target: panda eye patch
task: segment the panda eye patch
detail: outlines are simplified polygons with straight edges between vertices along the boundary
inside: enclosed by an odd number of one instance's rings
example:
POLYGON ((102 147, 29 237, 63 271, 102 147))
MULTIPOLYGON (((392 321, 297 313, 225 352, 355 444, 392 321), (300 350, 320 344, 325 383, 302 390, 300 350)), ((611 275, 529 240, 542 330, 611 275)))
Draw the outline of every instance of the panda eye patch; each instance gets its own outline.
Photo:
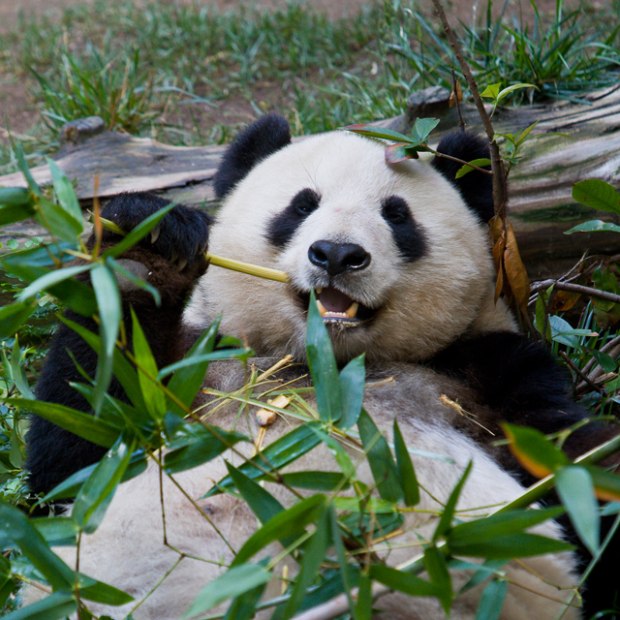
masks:
POLYGON ((320 196, 313 190, 309 188, 306 188, 297 193, 292 200, 290 205, 300 216, 307 216, 317 208, 318 208, 320 200, 320 196))
POLYGON ((412 262, 422 257, 426 253, 427 247, 426 235, 422 226, 415 221, 413 217, 406 201, 400 196, 392 195, 382 201, 381 206, 381 214, 391 229, 392 235, 400 254, 405 261, 412 262))
POLYGON ((308 216, 319 207, 320 200, 320 196, 317 192, 310 188, 305 188, 294 195, 289 204, 285 209, 278 213, 270 220, 267 230, 267 238, 272 245, 278 248, 283 248, 293 236, 297 228, 304 220, 308 216))
POLYGON ((404 199, 398 196, 391 196, 382 201, 382 215, 389 223, 402 224, 411 219, 411 214, 408 205, 404 199))

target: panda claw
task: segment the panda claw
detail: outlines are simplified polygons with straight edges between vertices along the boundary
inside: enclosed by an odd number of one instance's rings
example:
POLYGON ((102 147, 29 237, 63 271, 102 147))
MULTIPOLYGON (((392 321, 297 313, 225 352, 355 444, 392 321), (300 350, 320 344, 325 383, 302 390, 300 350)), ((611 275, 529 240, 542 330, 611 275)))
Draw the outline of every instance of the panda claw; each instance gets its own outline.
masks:
POLYGON ((182 258, 177 261, 176 260, 176 265, 177 269, 179 272, 184 271, 188 264, 187 258, 186 260, 182 258))
POLYGON ((161 231, 161 226, 157 225, 150 233, 150 243, 154 245, 158 239, 160 235, 161 231))

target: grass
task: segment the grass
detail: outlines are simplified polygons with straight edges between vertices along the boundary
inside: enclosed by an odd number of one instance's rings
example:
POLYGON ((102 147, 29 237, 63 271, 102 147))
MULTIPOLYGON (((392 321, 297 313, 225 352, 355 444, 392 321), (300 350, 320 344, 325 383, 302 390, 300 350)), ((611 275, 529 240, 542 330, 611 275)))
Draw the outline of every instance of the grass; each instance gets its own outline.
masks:
MULTIPOLYGON (((332 22, 321 14, 295 3, 272 13, 241 7, 226 13, 217 13, 208 6, 153 3, 139 8, 126 0, 97 1, 93 5, 68 8, 59 22, 23 16, 15 32, 0 36, 0 71, 26 81, 41 111, 41 121, 32 131, 28 149, 33 157, 57 148, 58 129, 67 121, 94 114, 101 116, 110 128, 154 137, 172 144, 190 145, 227 142, 240 125, 271 108, 286 112, 296 133, 314 133, 354 122, 363 122, 401 114, 411 91, 428 85, 451 84, 452 51, 432 20, 419 12, 410 0, 375 2, 353 17, 332 22)), ((608 12, 565 14, 560 0, 554 16, 547 20, 535 9, 532 24, 523 27, 500 11, 501 20, 492 21, 490 4, 484 27, 462 26, 458 32, 480 84, 526 82, 537 84, 539 91, 518 91, 515 96, 576 96, 577 92, 617 81, 619 28, 608 29, 609 18, 620 10, 620 2, 613 0, 608 12)), ((6 144, 0 153, 0 173, 15 169, 6 144)))

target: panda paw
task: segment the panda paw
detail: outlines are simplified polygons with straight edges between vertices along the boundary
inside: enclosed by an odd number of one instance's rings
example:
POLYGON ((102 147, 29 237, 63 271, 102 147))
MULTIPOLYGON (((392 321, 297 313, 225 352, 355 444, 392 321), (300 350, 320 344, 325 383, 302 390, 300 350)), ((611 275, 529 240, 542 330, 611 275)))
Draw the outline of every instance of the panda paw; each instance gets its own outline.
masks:
MULTIPOLYGON (((181 205, 176 205, 148 235, 139 242, 138 247, 161 256, 179 272, 192 271, 204 271, 206 264, 205 254, 208 243, 208 235, 211 218, 204 212, 181 205)), ((122 194, 112 199, 102 210, 102 217, 115 223, 125 232, 132 230, 148 217, 169 204, 168 201, 149 193, 137 193, 133 194, 122 194)), ((113 232, 105 231, 104 241, 109 242, 117 241, 118 237, 113 232)))

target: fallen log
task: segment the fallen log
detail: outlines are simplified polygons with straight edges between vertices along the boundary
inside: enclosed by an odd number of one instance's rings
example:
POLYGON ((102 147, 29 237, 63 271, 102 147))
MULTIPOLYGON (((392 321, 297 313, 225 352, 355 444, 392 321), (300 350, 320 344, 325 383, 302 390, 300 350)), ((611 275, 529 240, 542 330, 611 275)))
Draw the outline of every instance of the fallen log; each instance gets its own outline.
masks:
MULTIPOLYGON (((587 178, 600 178, 620 187, 620 87, 581 96, 579 103, 565 101, 500 110, 493 119, 497 134, 517 133, 538 121, 523 149, 523 157, 510 173, 509 212, 516 230, 523 257, 531 275, 537 277, 561 273, 587 250, 597 254, 614 255, 620 253, 620 236, 612 233, 564 235, 565 230, 585 220, 596 218, 614 221, 613 215, 598 213, 572 200, 571 188, 576 181, 587 178)), ((88 207, 96 193, 102 199, 127 191, 155 191, 179 202, 204 207, 214 206, 212 179, 224 148, 220 146, 194 147, 174 147, 146 138, 137 138, 114 132, 95 133, 92 123, 79 121, 65 129, 64 135, 67 140, 55 159, 66 175, 74 182, 79 199, 88 207)), ((429 89, 413 95, 405 115, 379 123, 405 132, 418 115, 441 117, 439 134, 453 128, 459 123, 457 111, 448 105, 448 92, 440 89, 429 89)), ((44 165, 33 168, 32 173, 39 185, 50 184, 50 170, 44 165)), ((470 127, 480 130, 479 120, 473 107, 463 106, 461 113, 470 127)), ((25 184, 20 173, 0 177, 0 187, 21 186, 25 184)), ((34 233, 27 225, 9 232, 13 236, 34 233)))

